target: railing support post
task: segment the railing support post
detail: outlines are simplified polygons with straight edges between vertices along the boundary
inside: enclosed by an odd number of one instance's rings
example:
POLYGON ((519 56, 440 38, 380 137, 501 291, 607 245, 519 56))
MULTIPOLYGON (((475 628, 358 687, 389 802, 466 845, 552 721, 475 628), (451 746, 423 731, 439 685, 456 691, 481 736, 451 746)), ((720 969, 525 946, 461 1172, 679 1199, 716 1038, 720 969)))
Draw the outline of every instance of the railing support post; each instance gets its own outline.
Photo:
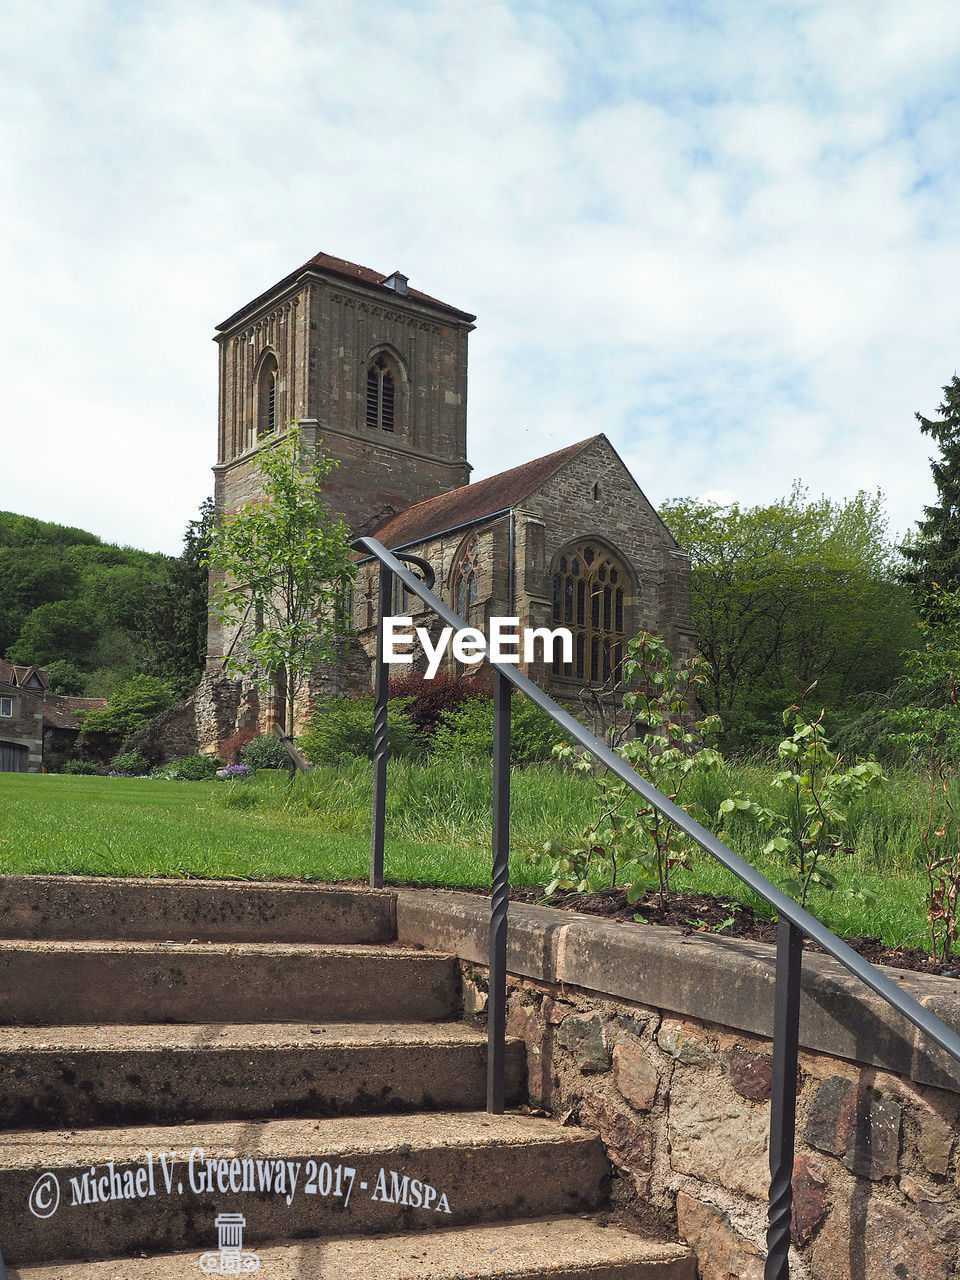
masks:
POLYGON ((387 708, 389 669, 384 659, 384 620, 391 614, 394 573, 384 565, 379 564, 378 625, 374 678, 375 713, 374 720, 372 821, 371 832, 370 884, 374 888, 383 888, 385 813, 387 757, 387 708))
POLYGON ((510 712, 511 686, 499 670, 494 671, 494 744, 493 748, 492 845, 493 862, 489 962, 487 1083, 487 1112, 501 1115, 504 1110, 506 1003, 507 918, 509 895, 509 837, 511 735, 510 712))
POLYGON ((789 1280, 789 1251, 792 1221, 792 1178, 794 1162, 796 1115, 796 1080, 797 1076, 802 953, 802 934, 782 915, 778 921, 769 1158, 771 1174, 768 1214, 767 1251, 764 1280, 789 1280))

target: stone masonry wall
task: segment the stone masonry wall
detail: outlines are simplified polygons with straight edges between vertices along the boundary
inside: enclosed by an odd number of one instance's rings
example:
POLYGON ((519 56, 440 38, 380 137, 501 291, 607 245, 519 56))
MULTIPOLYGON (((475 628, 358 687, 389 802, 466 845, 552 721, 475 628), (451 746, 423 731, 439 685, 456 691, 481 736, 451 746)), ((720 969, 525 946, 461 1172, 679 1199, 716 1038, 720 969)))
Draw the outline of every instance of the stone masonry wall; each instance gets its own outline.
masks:
POLYGON ((690 559, 679 551, 673 539, 609 442, 601 437, 546 482, 524 505, 528 512, 543 521, 544 535, 541 561, 531 557, 525 568, 525 593, 533 599, 552 601, 551 564, 564 546, 575 539, 596 537, 621 555, 633 575, 631 599, 624 621, 628 637, 643 629, 661 634, 677 658, 693 654, 695 647, 690 610, 690 559))
MULTIPOLYGON (((628 1204, 637 1199, 677 1223, 678 1232, 697 1252, 702 1280, 762 1280, 769 1178, 768 1143, 772 1047, 768 1040, 587 993, 511 978, 507 1031, 526 1042, 530 1102, 550 1113, 598 1131, 620 1176, 619 1198, 628 1204)), ((957 1193, 956 1137, 960 1103, 957 1095, 822 1055, 801 1053, 793 1238, 798 1255, 792 1275, 823 1280, 942 1280, 956 1274, 960 1218, 957 1193)), ((486 971, 464 966, 468 1009, 485 1011, 486 971)))
MULTIPOLYGON (((598 1131, 616 1169, 613 1200, 645 1226, 673 1227, 698 1255, 701 1280, 762 1280, 769 1181, 768 1146, 772 1061, 773 948, 647 926, 624 925, 549 909, 511 906, 508 930, 508 1032, 525 1043, 531 1106, 598 1131)), ((831 959, 804 953, 791 1275, 797 1280, 948 1280, 960 1272, 960 1070, 831 959)), ((457 894, 402 889, 398 898, 398 938, 407 945, 433 946, 461 956, 465 1012, 483 1026, 486 1008, 488 900, 457 894)), ((960 1005, 954 980, 902 975, 900 984, 953 1028, 960 1026, 960 1005)))

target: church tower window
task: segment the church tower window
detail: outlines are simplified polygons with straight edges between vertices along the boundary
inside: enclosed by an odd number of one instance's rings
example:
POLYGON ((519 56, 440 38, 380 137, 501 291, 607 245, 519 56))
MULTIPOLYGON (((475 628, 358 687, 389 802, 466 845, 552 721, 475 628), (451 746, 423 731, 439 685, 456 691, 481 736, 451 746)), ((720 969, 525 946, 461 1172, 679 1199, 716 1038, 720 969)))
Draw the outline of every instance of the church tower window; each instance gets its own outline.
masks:
POLYGON ((396 388, 395 379, 385 356, 381 354, 370 365, 367 373, 366 396, 366 424, 368 428, 393 432, 395 428, 395 402, 396 388))
POLYGON ((256 436, 258 440, 272 434, 278 427, 278 378, 279 372, 277 360, 273 354, 268 354, 261 363, 257 378, 256 395, 256 436))
POLYGON ((605 681, 620 667, 625 651, 625 613, 628 600, 628 576, 622 562, 602 545, 590 540, 568 548, 555 560, 553 578, 553 623, 571 629, 574 643, 573 662, 564 664, 558 656, 554 659, 553 674, 595 683, 605 681))

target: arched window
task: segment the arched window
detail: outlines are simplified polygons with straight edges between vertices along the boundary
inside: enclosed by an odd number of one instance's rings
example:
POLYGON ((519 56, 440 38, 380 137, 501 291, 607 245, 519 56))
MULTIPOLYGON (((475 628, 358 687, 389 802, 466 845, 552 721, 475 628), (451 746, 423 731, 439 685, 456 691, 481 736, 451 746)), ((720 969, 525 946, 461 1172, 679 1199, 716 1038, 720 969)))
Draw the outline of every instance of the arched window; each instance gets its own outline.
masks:
POLYGON ((277 360, 272 354, 268 354, 261 363, 257 378, 256 399, 256 435, 258 440, 273 433, 278 427, 278 376, 279 372, 277 360))
POLYGON ((478 575, 480 567, 480 551, 478 538, 474 535, 470 539, 458 558, 451 577, 451 586, 452 602, 456 612, 470 624, 475 626, 478 607, 478 575))
POLYGON ((368 428, 393 432, 395 428, 395 409, 396 387, 395 377, 385 356, 381 354, 368 366, 366 388, 366 424, 368 428))
POLYGON ((625 607, 627 600, 628 576, 622 563, 600 543, 585 541, 565 550, 555 561, 553 579, 553 623, 569 627, 573 636, 573 662, 563 664, 557 652, 552 673, 594 683, 605 681, 620 667, 625 651, 625 607))

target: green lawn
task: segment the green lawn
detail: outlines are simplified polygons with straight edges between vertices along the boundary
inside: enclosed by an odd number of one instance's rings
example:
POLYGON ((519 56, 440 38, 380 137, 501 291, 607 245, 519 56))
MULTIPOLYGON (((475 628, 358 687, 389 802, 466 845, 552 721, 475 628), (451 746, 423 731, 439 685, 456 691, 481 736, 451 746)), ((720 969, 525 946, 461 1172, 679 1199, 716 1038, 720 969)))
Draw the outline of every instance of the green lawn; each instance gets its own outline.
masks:
MULTIPOLYGON (((334 880, 367 878, 371 775, 368 761, 342 767, 319 769, 291 789, 283 779, 264 775, 250 782, 198 783, 59 775, 0 774, 0 872, 334 880)), ((470 887, 490 885, 490 767, 395 764, 389 773, 385 875, 388 881, 470 887)), ((855 851, 832 865, 841 880, 842 893, 813 892, 808 906, 839 933, 880 935, 888 945, 928 945, 922 867, 917 856, 913 783, 900 779, 857 815, 855 851)), ((511 876, 514 884, 543 884, 550 873, 539 853, 544 841, 571 836, 588 824, 593 795, 590 782, 549 765, 514 771, 511 876)), ((689 868, 675 871, 675 886, 712 892, 758 905, 733 876, 706 856, 696 853, 689 868)), ((738 785, 760 795, 770 771, 738 766, 727 778, 713 776, 702 799, 708 810, 738 785)), ((772 880, 781 868, 761 855, 757 832, 736 829, 729 835, 735 848, 772 880)))
MULTIPOLYGON (((264 879, 288 878, 330 880, 365 878, 369 875, 369 816, 359 816, 355 806, 334 816, 273 805, 270 785, 170 782, 139 779, 0 773, 0 872, 264 879), (242 787, 250 805, 234 807, 222 804, 229 786, 242 787)), ((474 885, 489 881, 489 853, 482 847, 451 847, 429 838, 388 840, 388 875, 398 881, 474 885)))

